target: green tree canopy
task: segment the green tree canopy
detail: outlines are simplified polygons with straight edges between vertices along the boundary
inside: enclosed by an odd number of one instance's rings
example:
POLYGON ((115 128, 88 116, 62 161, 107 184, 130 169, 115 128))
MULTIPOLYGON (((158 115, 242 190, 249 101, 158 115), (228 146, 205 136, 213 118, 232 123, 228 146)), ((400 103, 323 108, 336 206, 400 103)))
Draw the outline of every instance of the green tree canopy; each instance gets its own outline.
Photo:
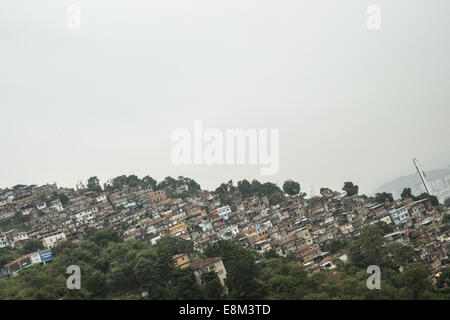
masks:
POLYGON ((423 199, 428 199, 429 203, 433 206, 435 206, 435 207, 439 205, 439 201, 436 196, 430 195, 427 193, 425 192, 414 198, 414 201, 425 200, 423 199))
POLYGON ((39 250, 44 249, 44 246, 42 241, 37 239, 28 239, 23 245, 21 249, 24 254, 35 252, 39 250))
POLYGON ((442 223, 447 226, 450 226, 450 213, 449 215, 448 213, 444 215, 442 219, 442 223))
POLYGON ((204 272, 201 276, 201 280, 203 285, 203 290, 205 299, 209 299, 216 300, 221 299, 224 293, 224 288, 223 288, 217 275, 214 271, 210 271, 205 273, 204 272))
POLYGON ((248 180, 244 179, 244 180, 238 182, 238 190, 243 197, 247 197, 252 195, 252 189, 251 184, 248 180))
POLYGON ((256 253, 245 248, 231 240, 221 240, 210 246, 204 252, 207 257, 222 257, 224 265, 227 271, 226 285, 230 292, 230 296, 236 299, 255 299, 259 297, 258 294, 260 288, 256 280, 258 273, 258 266, 256 263, 256 253))
POLYGON ((347 195, 347 196, 351 197, 349 196, 357 195, 359 187, 358 186, 353 184, 353 182, 345 182, 343 187, 342 190, 346 191, 347 195))
POLYGON ((155 190, 157 189, 157 181, 151 177, 147 175, 142 178, 142 186, 146 189, 152 188, 150 189, 155 190))
POLYGON ((389 193, 383 192, 381 193, 376 193, 375 196, 375 200, 376 202, 381 204, 387 202, 392 202, 394 201, 392 193, 389 193))
POLYGON ((321 188, 320 189, 320 193, 322 196, 326 196, 331 194, 332 192, 333 191, 329 188, 323 187, 321 188))
POLYGON ((284 192, 291 196, 298 195, 300 192, 300 184, 297 182, 292 180, 288 180, 284 182, 283 187, 284 192))
POLYGON ((411 192, 411 188, 404 188, 401 194, 401 198, 404 199, 408 198, 412 198, 414 197, 411 192))
POLYGON ((89 191, 99 192, 103 191, 102 190, 99 179, 95 176, 94 177, 90 177, 87 181, 87 187, 89 191))
MULTIPOLYGON (((389 243, 384 238, 385 230, 380 223, 365 227, 358 238, 349 242, 348 262, 335 261, 337 268, 332 270, 323 269, 319 272, 308 275, 305 269, 296 262, 270 251, 262 255, 231 240, 221 240, 209 246, 203 253, 208 257, 222 257, 227 273, 226 284, 230 294, 224 296, 217 276, 213 271, 201 274, 202 286, 198 284, 191 267, 183 268, 176 267, 172 258, 173 254, 195 252, 192 241, 168 237, 163 238, 154 245, 132 239, 124 241, 113 230, 92 231, 86 239, 76 244, 67 241, 59 243, 54 251, 55 259, 45 265, 35 265, 21 271, 19 276, 0 282, 0 299, 138 299, 143 291, 148 293, 147 299, 352 299, 449 299, 448 272, 444 269, 437 281, 435 290, 431 285, 429 267, 416 259, 413 248, 399 243, 389 243), (382 274, 381 290, 369 290, 366 285, 367 278, 366 267, 373 264, 380 266, 382 274), (69 290, 66 286, 67 275, 66 270, 68 265, 78 265, 81 270, 81 290, 69 290), (402 273, 398 266, 404 267, 402 273)), ((6 263, 15 259, 23 253, 18 249, 0 248, 0 260, 6 263)))
POLYGON ((448 199, 447 197, 444 201, 444 205, 448 207, 450 207, 450 196, 448 199))

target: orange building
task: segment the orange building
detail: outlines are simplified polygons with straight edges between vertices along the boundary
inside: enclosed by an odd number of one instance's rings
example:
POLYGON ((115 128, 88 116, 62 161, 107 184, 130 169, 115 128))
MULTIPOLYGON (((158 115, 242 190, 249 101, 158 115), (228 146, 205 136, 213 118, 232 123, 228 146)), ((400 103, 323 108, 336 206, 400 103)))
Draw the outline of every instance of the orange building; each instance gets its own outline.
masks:
POLYGON ((178 255, 174 255, 173 257, 176 266, 181 268, 185 268, 190 266, 190 260, 188 254, 176 254, 178 255))

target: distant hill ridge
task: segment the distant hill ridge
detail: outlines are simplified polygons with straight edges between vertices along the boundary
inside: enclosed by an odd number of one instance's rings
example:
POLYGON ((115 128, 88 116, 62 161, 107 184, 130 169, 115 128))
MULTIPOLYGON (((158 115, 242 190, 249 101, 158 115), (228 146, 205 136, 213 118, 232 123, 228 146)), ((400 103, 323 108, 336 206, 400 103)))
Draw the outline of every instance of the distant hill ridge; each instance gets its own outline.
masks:
MULTIPOLYGON (((424 188, 417 172, 404 176, 401 176, 393 180, 383 184, 378 188, 373 193, 382 192, 388 192, 393 194, 394 198, 399 198, 401 193, 404 188, 408 187, 412 189, 412 194, 417 195, 425 192, 425 188, 424 188)), ((425 171, 427 181, 430 185, 434 181, 438 180, 442 180, 449 176, 450 176, 450 165, 446 168, 440 169, 436 169, 425 171)))

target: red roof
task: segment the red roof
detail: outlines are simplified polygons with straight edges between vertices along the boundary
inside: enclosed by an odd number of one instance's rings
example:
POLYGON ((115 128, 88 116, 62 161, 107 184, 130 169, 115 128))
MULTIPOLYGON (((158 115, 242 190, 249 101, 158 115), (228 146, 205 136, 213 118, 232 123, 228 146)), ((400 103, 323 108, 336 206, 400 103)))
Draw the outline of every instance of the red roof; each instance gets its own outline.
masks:
POLYGON ((196 260, 191 263, 191 267, 195 270, 197 270, 212 264, 218 261, 222 260, 222 257, 214 257, 212 258, 200 259, 196 260))

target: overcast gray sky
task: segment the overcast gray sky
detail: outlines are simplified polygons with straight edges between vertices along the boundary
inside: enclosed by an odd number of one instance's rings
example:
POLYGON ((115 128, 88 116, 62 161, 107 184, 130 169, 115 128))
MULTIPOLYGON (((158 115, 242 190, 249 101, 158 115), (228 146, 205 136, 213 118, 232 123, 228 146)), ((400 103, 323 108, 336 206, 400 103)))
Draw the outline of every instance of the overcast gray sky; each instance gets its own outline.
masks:
POLYGON ((325 186, 340 189, 344 181, 351 180, 358 184, 361 191, 369 193, 382 183, 406 172, 412 172, 411 158, 427 159, 449 152, 450 84, 450 2, 446 0, 345 1, 327 0, 222 0, 92 0, 54 1, 4 0, 0 12, 0 134, 1 142, 0 187, 36 183, 56 182, 60 185, 74 187, 77 181, 97 174, 102 181, 123 174, 150 175, 159 180, 169 175, 192 177, 204 187, 213 188, 223 181, 257 178, 263 181, 281 182, 287 178, 298 180, 305 192, 325 186), (280 129, 280 170, 277 176, 260 176, 260 166, 243 165, 237 166, 174 165, 170 160, 171 134, 177 127, 192 130, 193 120, 201 120, 206 128, 280 129), (81 30, 66 29, 66 9, 71 3, 81 7, 81 30), (373 3, 381 8, 381 30, 368 30, 366 9, 373 3))

